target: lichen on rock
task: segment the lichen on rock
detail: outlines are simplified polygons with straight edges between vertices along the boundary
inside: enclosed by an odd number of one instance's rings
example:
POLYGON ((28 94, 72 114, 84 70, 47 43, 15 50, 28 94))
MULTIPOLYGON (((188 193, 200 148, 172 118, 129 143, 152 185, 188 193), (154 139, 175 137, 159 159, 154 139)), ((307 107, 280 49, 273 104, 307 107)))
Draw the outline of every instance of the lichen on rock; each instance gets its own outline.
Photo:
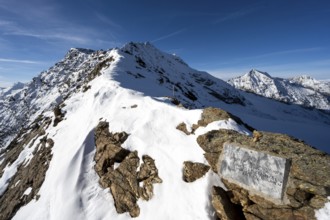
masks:
POLYGON ((185 161, 184 163, 183 172, 183 180, 186 182, 193 182, 202 177, 208 172, 210 168, 209 166, 202 163, 193 162, 189 161, 185 161))
MULTIPOLYGON (((200 146, 205 152, 204 156, 210 164, 214 172, 218 173, 218 169, 219 157, 222 151, 225 142, 235 143, 239 146, 243 146, 252 150, 288 159, 291 161, 291 168, 289 172, 288 181, 285 190, 283 201, 275 204, 266 197, 257 195, 238 184, 232 182, 226 179, 222 178, 223 183, 227 189, 227 195, 232 203, 241 206, 244 215, 246 219, 308 219, 315 219, 314 211, 323 207, 330 193, 330 155, 315 149, 309 146, 303 142, 286 135, 266 132, 255 132, 254 137, 245 136, 235 131, 221 129, 216 131, 211 131, 198 137, 197 141, 200 146)), ((223 210, 215 208, 217 212, 223 213, 223 210)))

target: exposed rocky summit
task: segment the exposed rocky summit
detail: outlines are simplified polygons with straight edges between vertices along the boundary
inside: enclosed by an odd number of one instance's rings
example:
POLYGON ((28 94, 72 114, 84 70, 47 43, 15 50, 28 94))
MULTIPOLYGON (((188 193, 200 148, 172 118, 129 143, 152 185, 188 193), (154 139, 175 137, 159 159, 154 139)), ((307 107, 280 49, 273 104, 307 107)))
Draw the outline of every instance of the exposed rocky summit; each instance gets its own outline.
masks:
MULTIPOLYGON (((294 138, 281 134, 262 132, 253 132, 259 138, 246 136, 234 131, 220 129, 212 131, 198 137, 197 142, 205 152, 205 157, 210 164, 213 171, 219 173, 218 169, 219 157, 222 151, 225 142, 235 143, 249 149, 288 159, 291 160, 291 169, 289 173, 288 181, 283 200, 281 204, 276 204, 265 197, 257 195, 241 186, 223 178, 222 181, 227 189, 226 196, 220 190, 213 190, 213 203, 218 204, 218 201, 226 200, 226 197, 230 198, 231 203, 241 206, 241 209, 246 219, 315 219, 314 210, 322 208, 330 194, 330 155, 317 150, 294 138)), ((218 205, 214 207, 221 219, 236 219, 231 217, 232 210, 227 208, 229 204, 223 204, 224 207, 219 208, 218 205)))
POLYGON ((109 187, 113 196, 115 202, 115 206, 118 213, 122 213, 129 212, 131 217, 137 217, 140 213, 140 209, 137 203, 138 199, 141 198, 147 200, 151 199, 153 195, 153 184, 163 182, 158 175, 158 170, 153 159, 147 155, 142 156, 143 163, 140 165, 140 159, 136 150, 132 152, 120 146, 128 138, 128 134, 124 132, 114 134, 109 132, 109 123, 105 122, 100 122, 95 130, 95 136, 96 152, 94 160, 96 161, 95 170, 100 177, 100 184, 105 188, 109 187), (119 164, 117 168, 114 167, 115 164, 119 164), (139 185, 142 181, 142 187, 139 185), (138 171, 139 165, 141 169, 138 171))

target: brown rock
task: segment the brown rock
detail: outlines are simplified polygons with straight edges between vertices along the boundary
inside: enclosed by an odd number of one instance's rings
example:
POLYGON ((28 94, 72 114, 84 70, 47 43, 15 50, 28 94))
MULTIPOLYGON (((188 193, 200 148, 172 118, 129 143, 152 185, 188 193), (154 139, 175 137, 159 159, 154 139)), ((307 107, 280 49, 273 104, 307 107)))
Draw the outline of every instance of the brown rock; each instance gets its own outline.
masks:
POLYGON ((316 209, 320 209, 324 207, 325 203, 328 202, 328 201, 329 200, 324 197, 317 195, 315 196, 310 200, 310 204, 309 204, 312 208, 316 209))
POLYGON ((209 107, 210 108, 205 108, 202 113, 201 118, 198 122, 198 125, 201 126, 205 127, 209 124, 215 121, 223 120, 227 120, 227 119, 231 118, 231 115, 227 112, 223 110, 217 108, 209 107))
POLYGON ((261 219, 266 220, 286 220, 292 219, 296 220, 300 219, 297 217, 300 215, 296 215, 294 214, 292 209, 288 209, 268 208, 263 208, 258 205, 259 204, 254 204, 249 206, 244 210, 244 211, 248 213, 251 213, 261 219))
POLYGON ((322 208, 330 195, 330 155, 317 150, 294 138, 281 134, 262 132, 254 132, 254 137, 249 137, 234 131, 220 129, 217 131, 211 131, 198 137, 197 141, 200 146, 205 152, 205 157, 211 166, 213 171, 217 173, 218 160, 223 148, 224 142, 230 142, 245 146, 247 148, 257 151, 285 158, 291 160, 291 168, 289 174, 284 200, 279 203, 275 203, 265 196, 258 196, 244 188, 225 180, 222 181, 228 190, 227 194, 232 203, 241 205, 246 218, 255 219, 315 219, 314 209, 322 208))
POLYGON ((61 109, 59 105, 58 105, 54 107, 53 112, 55 117, 54 119, 53 126, 56 127, 58 123, 62 121, 64 116, 64 114, 61 109))
POLYGON ((187 130, 186 124, 183 122, 181 123, 175 128, 183 132, 187 135, 188 135, 192 134, 187 130))
MULTIPOLYGON (((52 149, 54 142, 50 139, 44 136, 37 145, 30 161, 20 165, 15 175, 11 178, 8 186, 4 193, 0 197, 0 219, 11 219, 16 213, 20 208, 28 203, 33 199, 39 199, 38 193, 40 188, 44 182, 45 176, 52 158, 52 149), (24 195, 24 192, 30 187, 31 191, 28 195, 24 195)), ((25 137, 29 139, 29 134, 25 137)), ((26 138, 21 141, 25 142, 26 138)))
POLYGON ((140 210, 137 204, 137 201, 139 197, 139 193, 138 191, 139 187, 137 179, 137 173, 136 171, 138 167, 139 163, 139 158, 136 151, 132 152, 122 161, 117 169, 111 172, 108 172, 107 175, 110 181, 110 188, 115 202, 115 206, 118 213, 128 212, 132 217, 136 217, 140 214, 140 210))
POLYGON ((263 134, 255 130, 253 132, 253 142, 257 142, 261 139, 262 135, 263 134))
POLYGON ((213 186, 212 191, 212 202, 213 208, 214 208, 219 219, 224 220, 235 220, 244 219, 243 213, 240 207, 232 203, 228 197, 228 196, 225 190, 224 190, 220 187, 213 186))
POLYGON ((137 151, 132 152, 121 147, 121 143, 122 145, 129 135, 124 132, 112 134, 109 130, 109 124, 106 122, 100 122, 95 130, 95 137, 96 151, 94 159, 96 163, 94 169, 100 177, 100 183, 102 187, 107 188, 109 187, 115 202, 116 211, 119 213, 129 212, 131 217, 137 217, 140 213, 140 209, 137 203, 138 199, 141 198, 147 200, 151 199, 153 195, 153 184, 163 182, 158 175, 158 170, 153 159, 147 155, 142 156, 143 162, 138 173, 140 162, 137 151), (119 163, 119 166, 114 170, 114 163, 119 163), (140 188, 140 182, 143 182, 143 186, 140 188))
POLYGON ((153 195, 153 184, 158 183, 162 183, 162 179, 158 176, 158 170, 155 164, 154 159, 147 155, 143 155, 142 159, 144 163, 142 164, 140 168, 140 173, 139 171, 137 179, 139 182, 143 181, 143 186, 141 190, 140 191, 140 195, 142 199, 147 200, 147 201, 151 199, 153 195))
POLYGON ((183 175, 183 180, 186 182, 193 182, 206 174, 210 168, 210 167, 202 163, 195 163, 190 161, 186 161, 184 162, 183 175))
MULTIPOLYGON (((237 122, 239 124, 244 126, 249 130, 251 131, 256 130, 250 126, 246 124, 238 117, 232 114, 221 109, 210 107, 204 109, 200 120, 198 122, 198 126, 206 127, 209 124, 215 121, 224 120, 226 120, 230 118, 237 122)), ((198 128, 194 129, 195 130, 198 128)))

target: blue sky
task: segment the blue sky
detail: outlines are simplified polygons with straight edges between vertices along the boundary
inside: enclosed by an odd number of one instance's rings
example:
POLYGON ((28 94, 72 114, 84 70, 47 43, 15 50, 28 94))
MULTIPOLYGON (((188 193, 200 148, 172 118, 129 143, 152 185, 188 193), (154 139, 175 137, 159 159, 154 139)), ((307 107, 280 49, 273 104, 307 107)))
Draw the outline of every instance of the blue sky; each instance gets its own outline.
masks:
POLYGON ((43 70, 47 69, 62 58, 71 47, 79 47, 95 49, 106 49, 114 47, 120 47, 129 41, 150 42, 160 49, 169 53, 175 53, 184 59, 188 64, 194 68, 207 71, 220 78, 225 79, 243 74, 253 68, 269 72, 272 76, 286 77, 304 74, 308 74, 318 79, 330 79, 330 1, 324 0, 232 0, 206 0, 202 1, 174 0, 161 1, 151 0, 130 1, 126 0, 56 0, 0 0, 0 86, 6 86, 16 81, 28 81, 43 70))

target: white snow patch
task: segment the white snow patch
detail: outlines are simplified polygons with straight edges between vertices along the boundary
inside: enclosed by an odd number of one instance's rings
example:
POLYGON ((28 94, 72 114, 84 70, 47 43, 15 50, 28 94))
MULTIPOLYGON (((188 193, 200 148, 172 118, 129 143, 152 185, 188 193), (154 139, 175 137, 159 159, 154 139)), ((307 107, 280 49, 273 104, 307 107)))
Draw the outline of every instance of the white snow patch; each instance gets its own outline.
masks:
POLYGON ((32 187, 28 187, 24 192, 23 195, 29 195, 31 193, 32 189, 32 187))
POLYGON ((330 218, 330 195, 328 198, 329 202, 326 203, 324 207, 325 208, 320 209, 316 211, 315 210, 315 215, 318 220, 329 220, 330 218))
POLYGON ((31 142, 34 141, 34 145, 31 147, 29 147, 30 143, 24 146, 24 148, 18 157, 12 164, 8 165, 4 168, 2 176, 0 179, 0 196, 4 193, 7 188, 10 181, 12 177, 16 174, 18 166, 22 164, 24 161, 24 163, 28 163, 29 159, 32 158, 33 152, 41 137, 40 137, 35 140, 36 141, 32 140, 31 142))
POLYGON ((242 126, 237 124, 236 121, 235 121, 230 118, 227 120, 222 120, 213 122, 209 124, 205 127, 200 127, 195 131, 195 135, 198 136, 206 133, 213 130, 225 129, 238 131, 239 133, 247 135, 251 135, 251 132, 246 129, 246 128, 242 126))

